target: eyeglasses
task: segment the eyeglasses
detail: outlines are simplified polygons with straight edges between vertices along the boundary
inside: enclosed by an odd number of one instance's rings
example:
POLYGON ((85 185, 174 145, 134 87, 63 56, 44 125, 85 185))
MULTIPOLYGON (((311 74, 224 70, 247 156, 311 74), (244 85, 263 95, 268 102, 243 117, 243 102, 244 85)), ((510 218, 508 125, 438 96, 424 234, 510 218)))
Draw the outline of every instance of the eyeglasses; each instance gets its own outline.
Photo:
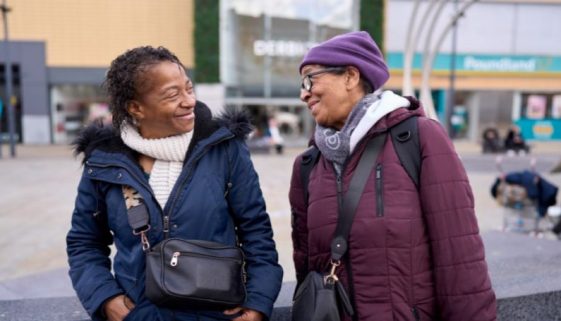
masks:
POLYGON ((313 77, 317 75, 325 73, 340 72, 344 71, 346 69, 343 67, 330 67, 328 68, 322 69, 308 74, 303 77, 302 80, 301 88, 307 91, 311 91, 313 85, 312 78, 313 77))

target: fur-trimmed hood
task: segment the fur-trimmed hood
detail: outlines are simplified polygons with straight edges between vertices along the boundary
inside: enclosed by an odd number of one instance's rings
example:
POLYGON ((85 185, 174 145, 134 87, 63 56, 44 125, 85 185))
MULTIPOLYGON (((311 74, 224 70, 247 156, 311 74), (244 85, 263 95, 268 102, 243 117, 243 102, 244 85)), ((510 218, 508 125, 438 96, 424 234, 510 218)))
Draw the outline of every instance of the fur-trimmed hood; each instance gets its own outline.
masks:
MULTIPOLYGON (((197 142, 210 136, 221 127, 225 127, 234 134, 236 138, 245 140, 253 129, 250 120, 249 114, 244 110, 233 108, 227 109, 215 118, 213 118, 211 111, 204 103, 197 101, 195 108, 195 123, 193 137, 187 152, 186 160, 197 142)), ((102 124, 101 122, 95 122, 90 125, 80 132, 79 136, 72 142, 75 156, 82 154, 84 155, 84 161, 88 159, 91 154, 94 150, 99 149, 108 152, 118 152, 123 153, 133 160, 137 158, 138 153, 125 145, 121 138, 119 133, 111 126, 102 124)))

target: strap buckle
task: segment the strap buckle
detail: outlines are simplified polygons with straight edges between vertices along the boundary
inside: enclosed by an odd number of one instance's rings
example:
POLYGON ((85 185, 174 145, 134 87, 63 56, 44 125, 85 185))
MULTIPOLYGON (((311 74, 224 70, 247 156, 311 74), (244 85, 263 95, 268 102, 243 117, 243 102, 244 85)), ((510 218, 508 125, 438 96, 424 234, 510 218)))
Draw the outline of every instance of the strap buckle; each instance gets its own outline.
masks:
POLYGON ((337 278, 336 271, 337 267, 339 267, 341 263, 340 260, 334 261, 335 260, 331 260, 331 267, 330 272, 328 275, 324 276, 324 283, 327 285, 332 285, 339 281, 338 276, 337 278))
POLYGON ((150 244, 147 236, 145 232, 141 232, 140 237, 141 235, 141 240, 143 251, 146 252, 150 250, 150 244))
POLYGON ((142 245, 143 251, 148 252, 146 251, 150 250, 150 244, 147 235, 146 231, 147 233, 151 228, 152 227, 148 224, 140 230, 133 230, 133 235, 140 235, 141 239, 141 243, 142 245))

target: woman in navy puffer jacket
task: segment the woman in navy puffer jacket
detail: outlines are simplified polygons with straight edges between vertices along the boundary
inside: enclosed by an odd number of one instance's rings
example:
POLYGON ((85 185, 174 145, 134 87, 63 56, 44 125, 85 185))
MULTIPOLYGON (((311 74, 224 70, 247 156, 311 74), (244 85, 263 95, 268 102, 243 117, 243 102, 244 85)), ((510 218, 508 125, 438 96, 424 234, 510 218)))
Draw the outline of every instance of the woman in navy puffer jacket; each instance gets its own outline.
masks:
MULTIPOLYGON (((408 321, 431 320, 454 321, 496 321, 496 301, 487 270, 483 245, 478 229, 472 193, 464 168, 444 130, 438 123, 425 117, 419 104, 414 98, 405 98, 388 91, 371 93, 380 89, 389 77, 388 69, 376 44, 366 32, 353 32, 335 37, 311 49, 300 64, 302 87, 300 97, 307 105, 317 124, 312 144, 322 153, 310 174, 307 200, 300 175, 302 155, 295 160, 290 192, 293 221, 294 260, 298 282, 302 282, 309 271, 329 272, 331 257, 330 248, 339 213, 338 195, 345 193, 368 142, 408 118, 416 116, 421 164, 418 188, 401 164, 389 134, 370 173, 359 202, 350 233, 347 251, 335 272, 350 295, 356 313, 352 320, 368 321, 408 321)), ((347 314, 343 320, 351 320, 347 314)))
POLYGON ((241 114, 231 113, 215 120, 207 106, 195 100, 193 85, 177 57, 164 48, 140 47, 126 52, 114 60, 107 75, 106 83, 112 108, 113 128, 93 125, 86 129, 76 141, 76 153, 84 153, 84 171, 79 185, 71 229, 67 236, 67 250, 70 268, 69 273, 78 296, 84 307, 94 320, 264 320, 269 318, 282 281, 282 270, 279 266, 269 218, 254 169, 244 139, 252 128, 241 114), (204 240, 235 245, 237 233, 246 258, 247 294, 245 303, 240 307, 226 311, 202 311, 193 306, 182 309, 167 309, 154 305, 144 296, 145 278, 145 257, 139 236, 133 234, 129 225, 123 190, 124 185, 131 187, 141 195, 148 209, 151 228, 147 233, 150 244, 155 245, 165 237, 204 240), (112 242, 117 249, 112 263, 109 257, 112 242))

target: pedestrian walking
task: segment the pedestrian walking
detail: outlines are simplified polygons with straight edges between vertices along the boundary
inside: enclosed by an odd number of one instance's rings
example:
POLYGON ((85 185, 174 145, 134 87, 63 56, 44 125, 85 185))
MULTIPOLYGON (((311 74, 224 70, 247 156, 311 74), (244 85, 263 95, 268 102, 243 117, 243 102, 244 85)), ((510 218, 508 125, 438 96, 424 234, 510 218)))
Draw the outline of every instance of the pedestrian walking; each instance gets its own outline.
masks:
MULTIPOLYGON (((301 62, 299 71, 302 78, 300 98, 306 105, 317 123, 309 151, 295 158, 289 195, 292 210, 294 258, 298 287, 308 285, 306 278, 316 272, 323 274, 325 283, 341 284, 350 301, 351 309, 337 311, 343 320, 438 320, 455 321, 496 320, 496 300, 488 273, 482 240, 479 234, 471 188, 463 166, 446 133, 439 123, 426 117, 420 104, 416 99, 381 90, 389 75, 387 66, 377 45, 367 32, 352 32, 337 36, 310 49, 301 62), (398 153, 397 140, 409 141, 417 139, 417 146, 411 145, 419 164, 418 176, 409 170, 398 153), (320 151, 308 178, 304 178, 302 168, 310 162, 310 152, 313 148, 320 151), (415 128, 394 136, 391 130, 413 117, 415 128), (362 168, 361 159, 374 149, 380 150, 377 158, 366 164, 368 171, 355 174, 362 168), (344 230, 345 215, 351 215, 352 223, 347 237, 338 233, 344 230), (357 189, 352 186, 357 175, 366 182, 357 189), (354 196, 357 211, 348 211, 354 196)), ((318 307, 313 315, 332 314, 318 307)))
MULTIPOLYGON (((72 226, 67 236, 67 250, 72 282, 79 299, 93 320, 266 320, 270 315, 282 281, 282 270, 278 263, 269 216, 266 211, 257 176, 244 141, 251 128, 247 119, 239 113, 232 113, 213 119, 209 108, 195 98, 193 83, 178 58, 166 48, 140 47, 124 52, 112 62, 105 80, 112 112, 113 128, 94 124, 86 129, 75 142, 76 153, 84 154, 84 168, 72 217, 72 226), (223 262, 212 256, 188 255, 178 250, 162 258, 163 265, 149 268, 147 258, 167 249, 167 244, 189 244, 204 252, 223 253, 226 248, 233 256, 242 247, 244 270, 225 271, 245 277, 245 285, 233 279, 235 289, 245 286, 245 301, 224 310, 217 310, 211 302, 207 305, 177 302, 172 307, 161 302, 177 300, 172 294, 189 286, 211 288, 213 294, 222 291, 230 277, 219 273, 211 274, 211 278, 174 282, 184 273, 203 275, 217 271, 222 272, 223 262), (162 275, 163 281, 156 277, 150 282, 173 282, 165 285, 167 293, 151 293, 152 297, 164 297, 156 304, 147 298, 150 286, 148 277, 158 272, 153 269, 171 271, 162 275), (191 271, 189 260, 193 260, 209 268, 191 271), (115 244, 116 255, 110 260, 110 244, 115 244), (136 229, 142 219, 147 223, 136 229), (217 263, 207 265, 204 260, 217 263)), ((243 263, 232 259, 231 266, 243 263)))

